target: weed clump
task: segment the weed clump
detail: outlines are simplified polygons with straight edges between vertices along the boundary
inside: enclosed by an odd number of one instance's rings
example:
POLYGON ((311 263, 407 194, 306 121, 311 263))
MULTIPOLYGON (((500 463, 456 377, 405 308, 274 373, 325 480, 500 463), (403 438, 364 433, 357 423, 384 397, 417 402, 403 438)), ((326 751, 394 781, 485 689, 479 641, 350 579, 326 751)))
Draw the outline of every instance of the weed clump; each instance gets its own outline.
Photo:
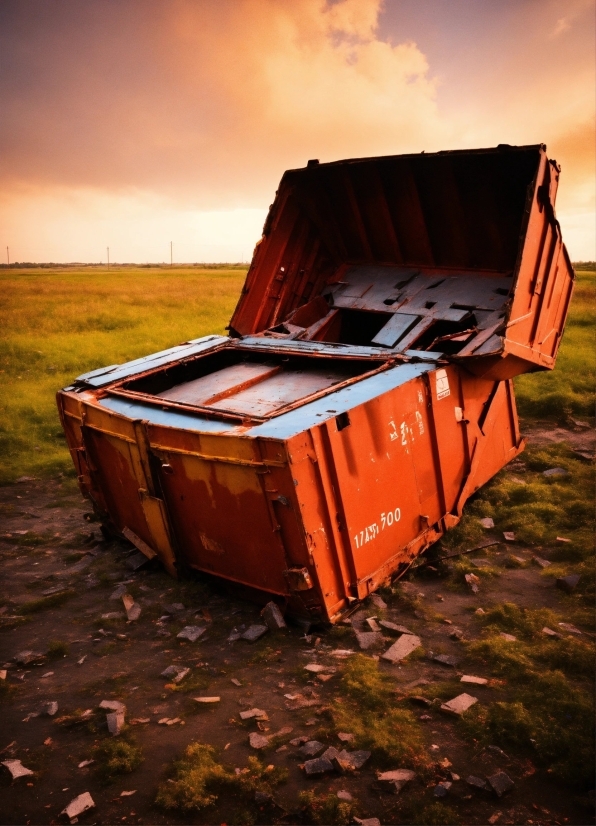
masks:
POLYGON ((211 746, 194 741, 186 749, 182 758, 173 765, 173 777, 159 786, 155 804, 165 809, 176 809, 186 812, 203 810, 214 804, 218 799, 220 794, 225 791, 246 797, 258 791, 270 793, 274 787, 287 779, 287 770, 279 768, 266 767, 254 756, 249 757, 248 766, 237 774, 215 759, 215 749, 211 746))
POLYGON ((69 645, 65 641, 54 640, 50 642, 47 653, 47 657, 51 659, 57 659, 65 657, 69 654, 69 645))
POLYGON ((336 731, 349 731, 354 733, 358 748, 370 749, 377 764, 384 766, 396 761, 403 761, 420 769, 428 764, 420 727, 412 712, 394 707, 391 680, 380 672, 377 662, 358 653, 345 665, 340 684, 344 696, 336 698, 331 707, 333 726, 336 731))
POLYGON ((19 610, 22 615, 27 615, 39 612, 51 608, 57 607, 63 604, 76 595, 75 591, 71 589, 59 593, 26 602, 21 605, 19 610))
POLYGON ((313 791, 300 792, 299 798, 304 822, 311 824, 323 824, 323 826, 348 826, 353 820, 356 809, 355 803, 339 800, 335 794, 324 794, 318 795, 313 791))
POLYGON ((142 749, 121 737, 102 740, 93 750, 93 757, 96 762, 96 773, 105 782, 109 782, 118 775, 133 772, 143 761, 142 749))

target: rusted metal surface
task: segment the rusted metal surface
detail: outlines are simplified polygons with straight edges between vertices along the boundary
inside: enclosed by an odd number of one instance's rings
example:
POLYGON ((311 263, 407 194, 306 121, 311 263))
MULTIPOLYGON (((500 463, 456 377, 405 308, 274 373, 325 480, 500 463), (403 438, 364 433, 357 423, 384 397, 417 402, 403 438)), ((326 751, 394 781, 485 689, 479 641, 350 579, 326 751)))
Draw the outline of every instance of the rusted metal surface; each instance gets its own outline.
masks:
POLYGON ((522 449, 511 377, 523 371, 553 367, 574 280, 552 207, 559 170, 540 146, 480 151, 373 159, 312 166, 285 174, 252 262, 228 337, 208 336, 130 363, 87 373, 57 395, 59 408, 81 487, 109 529, 128 538, 147 556, 156 555, 173 576, 194 568, 232 583, 265 602, 273 598, 290 612, 331 621, 398 572, 460 519, 465 501, 522 449))

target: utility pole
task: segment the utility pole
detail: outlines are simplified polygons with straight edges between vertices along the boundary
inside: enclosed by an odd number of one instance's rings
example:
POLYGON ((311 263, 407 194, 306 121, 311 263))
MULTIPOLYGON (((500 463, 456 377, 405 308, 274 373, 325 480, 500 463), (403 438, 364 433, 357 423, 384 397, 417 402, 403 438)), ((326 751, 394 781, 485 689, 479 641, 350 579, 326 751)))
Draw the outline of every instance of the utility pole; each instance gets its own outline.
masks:
POLYGON ((9 249, 8 245, 6 248, 7 254, 7 266, 10 267, 9 249))
POLYGON ((170 260, 171 258, 170 265, 172 268, 173 264, 173 245, 171 240, 170 245, 170 260))
POLYGON ((109 250, 109 245, 107 248, 107 264, 108 272, 110 267, 109 250))

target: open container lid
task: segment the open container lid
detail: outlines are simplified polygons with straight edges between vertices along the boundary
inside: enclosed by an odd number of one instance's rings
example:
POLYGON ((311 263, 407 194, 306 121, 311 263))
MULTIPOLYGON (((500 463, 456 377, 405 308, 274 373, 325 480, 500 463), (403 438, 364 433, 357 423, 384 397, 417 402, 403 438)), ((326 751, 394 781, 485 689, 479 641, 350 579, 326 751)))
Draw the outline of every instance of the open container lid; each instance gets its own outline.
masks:
POLYGON ((263 335, 376 346, 392 355, 414 349, 439 351, 478 374, 501 380, 526 371, 553 368, 566 317, 574 278, 554 210, 560 168, 547 158, 545 145, 518 147, 501 145, 496 148, 348 160, 322 164, 312 160, 307 167, 285 172, 257 247, 230 327, 231 335, 263 335))

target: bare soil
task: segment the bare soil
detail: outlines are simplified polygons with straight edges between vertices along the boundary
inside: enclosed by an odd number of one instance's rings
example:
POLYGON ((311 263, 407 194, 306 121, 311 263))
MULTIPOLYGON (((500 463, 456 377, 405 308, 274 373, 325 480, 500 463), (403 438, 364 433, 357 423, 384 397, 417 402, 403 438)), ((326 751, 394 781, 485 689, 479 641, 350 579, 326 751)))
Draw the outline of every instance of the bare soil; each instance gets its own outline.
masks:
MULTIPOLYGON (((76 796, 88 790, 97 806, 80 818, 83 823, 234 823, 239 817, 235 801, 221 800, 214 808, 195 815, 159 810, 154 804, 157 786, 167 778, 167 768, 194 739, 217 746, 219 760, 233 767, 245 767, 250 754, 249 733, 258 729, 254 721, 241 722, 239 711, 255 706, 266 711, 270 720, 261 727, 267 735, 289 726, 292 733, 258 756, 267 763, 288 768, 289 781, 276 789, 273 803, 248 806, 253 823, 304 823, 298 800, 300 791, 335 792, 345 788, 358 801, 361 817, 378 817, 383 824, 406 823, 413 795, 431 805, 434 785, 454 771, 463 779, 454 782, 446 802, 466 825, 496 822, 502 824, 586 824, 594 819, 587 800, 555 782, 530 761, 474 746, 460 737, 455 720, 435 710, 413 705, 407 697, 416 681, 440 682, 466 672, 463 665, 450 669, 422 656, 397 666, 381 661, 379 666, 395 680, 395 701, 428 718, 422 722, 428 747, 436 766, 436 777, 426 784, 417 779, 398 796, 376 791, 374 764, 349 776, 329 775, 315 781, 305 777, 297 749, 286 742, 303 734, 315 738, 324 723, 325 707, 340 690, 338 673, 324 684, 303 670, 310 661, 341 667, 342 661, 331 653, 337 649, 359 650, 352 626, 309 633, 294 626, 285 633, 268 634, 255 643, 227 641, 232 628, 258 622, 260 608, 201 582, 174 582, 155 565, 133 572, 126 565, 132 550, 121 544, 103 542, 97 524, 85 520, 89 506, 74 489, 71 480, 27 481, 0 489, 1 554, 4 602, 0 615, 0 669, 8 670, 0 733, 0 760, 19 759, 36 773, 13 781, 0 766, 0 824, 45 824, 60 822, 60 811, 76 796), (134 772, 117 776, 110 785, 102 784, 92 766, 77 768, 80 762, 90 758, 94 744, 108 736, 104 716, 94 711, 104 698, 125 702, 129 733, 143 750, 145 760, 134 772), (486 776, 503 769, 516 785, 504 798, 472 789, 463 780, 469 775, 486 776), (195 691, 174 690, 160 674, 170 664, 189 666, 192 671, 179 685, 194 679, 195 691), (139 620, 128 623, 121 600, 109 598, 121 582, 142 606, 139 620), (193 644, 176 639, 177 632, 185 625, 208 625, 207 633, 193 644), (63 587, 66 593, 61 605, 30 605, 48 590, 63 587), (65 716, 92 709, 94 724, 66 725, 65 716), (37 663, 22 667, 13 659, 25 649, 45 655, 37 663), (55 716, 30 716, 45 701, 55 701, 60 708, 55 716), (161 622, 165 604, 184 603, 183 614, 161 622), (298 694, 319 703, 300 709, 283 695, 298 694), (220 696, 220 703, 200 707, 193 696, 220 696), (157 723, 165 717, 182 720, 172 726, 157 723), (101 617, 119 611, 117 620, 101 617), (55 641, 68 646, 65 655, 55 641)), ((403 588, 403 596, 382 613, 384 618, 405 626, 421 637, 424 650, 462 657, 462 644, 449 636, 458 627, 469 641, 481 633, 475 609, 506 601, 529 607, 550 607, 565 615, 566 597, 533 563, 525 568, 504 568, 499 578, 482 579, 480 594, 450 589, 448 580, 430 573, 411 575, 403 588)), ((529 562, 536 550, 510 544, 482 553, 498 566, 511 552, 529 562)), ((562 431, 566 441, 584 450, 593 449, 593 433, 562 431)), ((495 687, 461 685, 483 703, 496 699, 495 687)), ((379 616, 378 607, 368 600, 359 618, 379 616)), ((395 640, 387 636, 385 648, 395 640)))

